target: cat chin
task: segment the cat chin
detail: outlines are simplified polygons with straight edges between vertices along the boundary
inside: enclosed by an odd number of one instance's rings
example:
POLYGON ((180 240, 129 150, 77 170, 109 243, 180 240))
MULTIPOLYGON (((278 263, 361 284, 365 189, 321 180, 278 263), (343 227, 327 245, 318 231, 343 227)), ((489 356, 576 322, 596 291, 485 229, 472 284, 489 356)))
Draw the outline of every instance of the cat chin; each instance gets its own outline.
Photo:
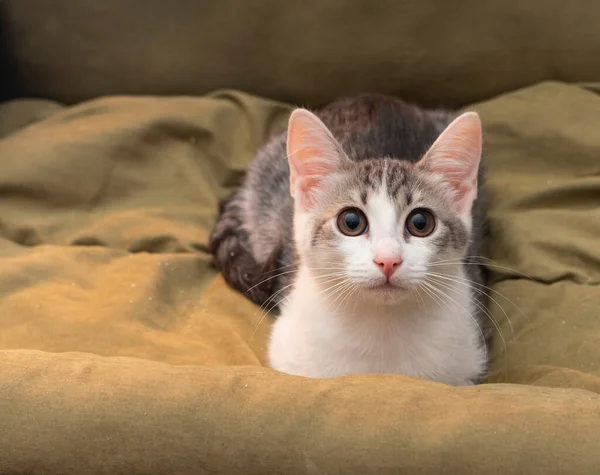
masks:
POLYGON ((380 304, 393 305, 403 301, 409 298, 410 294, 407 288, 393 284, 384 284, 382 285, 372 286, 365 288, 365 297, 373 300, 375 304, 380 304))

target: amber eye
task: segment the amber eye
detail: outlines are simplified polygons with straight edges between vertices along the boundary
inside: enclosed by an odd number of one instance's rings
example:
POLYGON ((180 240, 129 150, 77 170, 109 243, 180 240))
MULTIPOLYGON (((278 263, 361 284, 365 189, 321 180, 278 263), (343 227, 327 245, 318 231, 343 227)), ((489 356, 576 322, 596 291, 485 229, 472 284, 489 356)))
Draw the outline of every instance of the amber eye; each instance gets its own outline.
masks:
POLYGON ((435 219, 433 215, 430 211, 423 209, 414 209, 409 215, 406 222, 406 230, 412 235, 418 237, 425 237, 431 234, 435 228, 435 219))
POLYGON ((367 218, 362 211, 356 208, 349 208, 344 210, 338 215, 337 224, 340 232, 348 236, 358 236, 362 234, 367 230, 368 224, 367 218))

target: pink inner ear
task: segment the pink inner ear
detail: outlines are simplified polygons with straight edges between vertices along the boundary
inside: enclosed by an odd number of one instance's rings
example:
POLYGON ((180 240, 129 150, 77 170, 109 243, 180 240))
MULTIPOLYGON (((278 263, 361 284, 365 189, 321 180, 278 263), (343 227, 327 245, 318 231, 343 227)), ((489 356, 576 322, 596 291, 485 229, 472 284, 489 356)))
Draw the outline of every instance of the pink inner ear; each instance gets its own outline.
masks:
POLYGON ((287 148, 288 159, 290 167, 290 191, 298 203, 304 207, 310 205, 313 192, 327 175, 339 169, 345 157, 344 153, 331 133, 318 117, 304 109, 297 109, 291 114, 288 127, 287 148))
POLYGON ((476 195, 477 189, 477 177, 482 149, 482 140, 481 123, 479 117, 476 113, 470 112, 461 115, 448 126, 431 147, 424 157, 419 163, 419 167, 440 176, 454 189, 456 201, 461 212, 469 212, 476 195))

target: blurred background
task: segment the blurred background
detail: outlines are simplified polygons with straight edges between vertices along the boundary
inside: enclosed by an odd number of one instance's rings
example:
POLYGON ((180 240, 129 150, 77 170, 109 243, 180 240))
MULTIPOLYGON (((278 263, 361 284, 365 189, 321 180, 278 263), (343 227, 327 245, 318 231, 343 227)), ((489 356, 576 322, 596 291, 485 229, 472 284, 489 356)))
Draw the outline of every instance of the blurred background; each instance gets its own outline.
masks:
POLYGON ((316 107, 344 94, 367 91, 394 94, 427 106, 461 106, 544 80, 577 82, 597 80, 600 76, 599 4, 593 0, 466 0, 455 2, 440 0, 305 0, 298 2, 271 0, 127 0, 0 0, 2 98, 31 97, 51 99, 69 104, 108 94, 200 95, 222 88, 232 88, 282 101, 316 107))

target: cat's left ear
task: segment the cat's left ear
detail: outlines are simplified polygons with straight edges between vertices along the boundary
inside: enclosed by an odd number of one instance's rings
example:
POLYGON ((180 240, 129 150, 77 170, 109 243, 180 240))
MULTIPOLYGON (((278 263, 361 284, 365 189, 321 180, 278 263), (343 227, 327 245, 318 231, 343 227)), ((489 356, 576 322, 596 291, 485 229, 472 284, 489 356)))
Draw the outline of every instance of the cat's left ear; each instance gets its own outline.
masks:
POLYGON ((477 194, 477 180, 482 151, 482 130, 480 118, 476 112, 467 112, 457 118, 444 130, 425 155, 418 163, 417 167, 438 175, 453 188, 455 201, 459 212, 466 215, 470 213, 473 202, 477 194))

